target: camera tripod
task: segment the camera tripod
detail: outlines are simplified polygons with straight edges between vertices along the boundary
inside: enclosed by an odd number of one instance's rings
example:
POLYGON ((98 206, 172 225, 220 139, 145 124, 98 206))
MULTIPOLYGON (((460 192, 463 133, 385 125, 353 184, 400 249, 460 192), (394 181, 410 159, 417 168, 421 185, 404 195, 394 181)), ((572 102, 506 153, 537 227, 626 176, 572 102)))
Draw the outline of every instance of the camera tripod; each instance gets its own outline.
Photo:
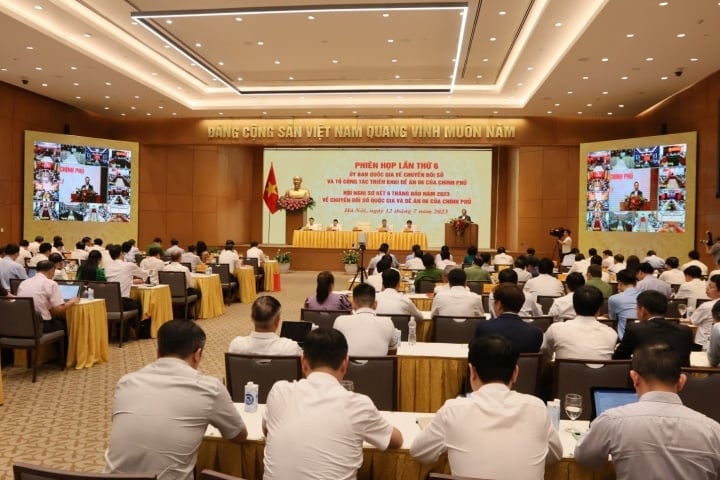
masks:
POLYGON ((359 284, 364 283, 368 276, 366 270, 364 266, 364 253, 366 249, 365 245, 361 243, 359 248, 360 252, 360 259, 357 270, 349 286, 350 290, 353 289, 359 276, 359 284))

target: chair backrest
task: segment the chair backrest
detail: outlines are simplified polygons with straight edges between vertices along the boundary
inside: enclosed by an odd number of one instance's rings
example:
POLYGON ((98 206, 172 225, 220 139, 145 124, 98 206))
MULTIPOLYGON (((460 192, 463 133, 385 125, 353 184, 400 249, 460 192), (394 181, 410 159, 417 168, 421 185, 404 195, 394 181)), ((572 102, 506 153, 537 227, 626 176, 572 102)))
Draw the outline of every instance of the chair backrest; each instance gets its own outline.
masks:
POLYGON ((13 465, 14 480, 155 480, 158 476, 151 474, 126 474, 122 473, 118 474, 88 473, 73 472, 64 470, 58 470, 50 468, 18 462, 13 465))
POLYGON ((351 314, 351 311, 337 310, 316 310, 303 308, 301 311, 301 320, 311 322, 323 327, 332 328, 335 320, 338 316, 351 314))
POLYGON ((243 480, 243 478, 225 474, 212 470, 205 469, 200 473, 199 480, 243 480))
POLYGON ((220 277, 221 284, 228 284, 231 282, 229 266, 228 264, 220 263, 213 269, 213 273, 218 273, 220 277))
POLYGON ((192 263, 188 262, 181 262, 180 261, 181 265, 185 266, 188 270, 192 271, 192 263))
POLYGON ((703 304, 704 303, 708 301, 710 301, 710 299, 706 298, 697 298, 696 301, 696 308, 703 304))
POLYGON ((172 297, 178 298, 187 296, 187 288, 185 272, 171 271, 166 271, 162 270, 158 272, 158 280, 160 284, 165 284, 169 286, 172 297))
POLYGON ((123 312, 120 287, 119 282, 108 282, 90 281, 86 283, 88 289, 93 288, 95 298, 101 298, 105 299, 107 312, 112 313, 123 312))
POLYGON ((396 329, 400 330, 401 334, 401 341, 407 341, 409 329, 410 314, 376 314, 379 316, 390 317, 396 329))
POLYGON ((598 318, 597 320, 601 323, 602 323, 608 326, 617 332, 617 328, 618 322, 615 318, 615 320, 604 318, 598 318))
POLYGON ((42 334, 41 326, 39 322, 42 321, 35 313, 33 298, 29 297, 16 297, 12 298, 4 297, 0 297, 0 337, 6 337, 32 339, 39 338, 42 334))
POLYGON ((476 326, 478 322, 485 321, 485 317, 440 316, 433 316, 433 333, 432 337, 434 342, 443 343, 462 343, 467 344, 473 338, 476 326))
POLYGON ((259 269, 259 260, 256 258, 244 258, 244 263, 247 265, 252 265, 254 269, 254 273, 257 274, 259 269))
POLYGON ((484 290, 484 285, 489 284, 492 282, 490 281, 474 280, 472 281, 468 281, 467 280, 466 285, 469 289, 471 291, 479 295, 482 295, 484 290))
POLYGON ((521 353, 518 360, 519 374, 516 382, 513 386, 513 389, 521 393, 539 396, 539 389, 543 360, 543 353, 521 353))
POLYGON ((379 410, 395 411, 397 406, 397 356, 387 356, 385 357, 351 357, 348 366, 344 379, 354 381, 354 392, 365 394, 371 398, 379 410))
POLYGON ((539 295, 536 300, 541 307, 543 315, 547 315, 554 301, 557 297, 553 296, 549 296, 539 295))
POLYGON ((598 312, 598 315, 607 315, 609 312, 609 306, 608 299, 604 298, 602 303, 598 312))
POLYGON ((14 295, 16 295, 18 290, 19 285, 24 281, 24 279, 12 278, 10 280, 9 278, 10 292, 14 295))
POLYGON ((483 309, 485 313, 490 313, 489 298, 489 294, 482 294, 482 301, 483 309))
POLYGON ((720 422, 720 404, 716 395, 720 392, 720 368, 706 367, 693 367, 681 369, 688 376, 684 388, 678 393, 684 405, 705 415, 715 420, 720 422))
POLYGON ((292 356, 244 355, 226 352, 225 356, 227 388, 234 402, 244 402, 244 388, 247 382, 251 381, 259 385, 258 403, 266 403, 267 395, 276 381, 283 380, 293 381, 301 378, 300 356, 292 356))
POLYGON ((420 280, 418 283, 417 293, 427 293, 434 292, 435 284, 435 282, 430 280, 420 280))
MULTIPOLYGON (((629 374, 631 360, 607 360, 603 361, 583 359, 556 359, 553 380, 553 387, 554 397, 564 402, 565 394, 574 393, 582 395, 582 412, 579 420, 589 420, 591 416, 591 387, 626 387, 631 386, 629 374)), ((562 413, 563 418, 567 418, 563 409, 562 413)))
POLYGON ((434 473, 430 473, 427 480, 483 480, 475 477, 469 477, 459 476, 448 474, 434 473))
POLYGON ((554 318, 552 316, 548 316, 544 315, 545 316, 535 316, 521 317, 525 322, 536 327, 540 329, 544 332, 546 332, 550 325, 554 322, 554 318))
POLYGON ((666 317, 678 318, 682 317, 679 311, 679 304, 683 304, 687 306, 688 300, 687 298, 675 299, 668 300, 667 306, 666 317))

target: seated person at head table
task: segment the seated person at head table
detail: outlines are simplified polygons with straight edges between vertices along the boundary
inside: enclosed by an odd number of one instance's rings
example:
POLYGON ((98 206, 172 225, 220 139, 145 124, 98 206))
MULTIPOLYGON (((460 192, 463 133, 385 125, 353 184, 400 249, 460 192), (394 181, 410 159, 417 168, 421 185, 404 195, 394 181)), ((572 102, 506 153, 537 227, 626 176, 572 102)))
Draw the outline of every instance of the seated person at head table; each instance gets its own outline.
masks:
POLYGON ((328 271, 322 271, 317 276, 316 296, 307 297, 304 303, 304 308, 314 310, 345 310, 350 311, 352 306, 346 295, 333 293, 334 281, 334 277, 332 273, 328 271))
POLYGON ((317 231, 320 229, 320 225, 319 225, 315 223, 315 219, 313 217, 309 217, 308 219, 308 223, 303 227, 303 230, 308 231, 317 231))
POLYGON ((286 197, 293 198, 307 198, 311 195, 308 190, 302 188, 302 176, 293 176, 293 188, 288 190, 285 194, 286 197))
POLYGON ((328 230, 333 231, 342 231, 342 226, 338 221, 337 219, 333 219, 332 223, 328 228, 328 230))
POLYGON ((393 226, 389 224, 388 223, 387 219, 381 219, 381 224, 377 229, 378 232, 392 232, 393 230, 393 226))
POLYGON ((250 355, 268 355, 291 356, 299 355, 303 352, 296 341, 286 338, 280 337, 275 333, 280 326, 281 304, 277 299, 269 295, 263 295, 255 299, 251 308, 251 316, 255 330, 248 336, 236 336, 229 345, 229 352, 250 355))
POLYGON ((563 447, 558 433, 553 427, 545 405, 540 399, 532 395, 519 393, 511 389, 517 379, 519 370, 517 365, 519 353, 507 339, 499 335, 492 334, 471 340, 468 351, 469 379, 473 391, 468 397, 447 400, 430 422, 416 437, 410 448, 410 455, 423 463, 434 463, 442 453, 447 452, 451 471, 454 476, 478 478, 539 479, 544 477, 546 464, 557 462, 562 457, 563 447))
POLYGON ((462 209, 461 212, 461 214, 456 218, 460 220, 466 220, 464 221, 470 222, 472 221, 470 216, 468 214, 467 216, 467 211, 466 209, 462 209))
POLYGON ((403 229, 403 232, 409 233, 413 233, 417 232, 417 226, 413 224, 412 220, 407 220, 406 225, 403 229))

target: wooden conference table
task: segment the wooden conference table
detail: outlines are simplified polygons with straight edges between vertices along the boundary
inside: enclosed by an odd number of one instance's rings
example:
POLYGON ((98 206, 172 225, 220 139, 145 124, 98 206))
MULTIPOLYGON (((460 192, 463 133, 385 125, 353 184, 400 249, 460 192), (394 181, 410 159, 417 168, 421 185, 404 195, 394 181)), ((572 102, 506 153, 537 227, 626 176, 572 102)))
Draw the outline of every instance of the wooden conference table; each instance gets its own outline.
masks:
MULTIPOLYGON (((197 475, 204 469, 211 469, 250 480, 261 480, 263 472, 263 459, 265 442, 261 425, 265 405, 260 405, 255 413, 247 413, 243 411, 243 404, 235 404, 248 429, 248 440, 241 445, 221 439, 219 433, 214 427, 209 427, 199 450, 196 468, 197 475)), ((382 412, 383 416, 402 433, 404 442, 400 449, 380 451, 366 443, 363 450, 364 461, 357 475, 357 480, 425 480, 428 474, 433 472, 450 473, 447 455, 443 455, 433 464, 425 465, 413 459, 409 454, 409 448, 416 436, 421 432, 416 422, 419 417, 432 417, 432 414, 408 412, 382 412)), ((600 469, 591 470, 576 464, 572 456, 576 442, 573 436, 564 430, 569 426, 569 421, 561 420, 559 433, 563 444, 563 460, 546 467, 545 478, 554 480, 587 479, 601 480, 615 478, 610 461, 600 469)), ((588 427, 588 421, 575 421, 575 428, 585 431, 588 427)))
POLYGON ((165 323, 173 319, 172 299, 169 285, 160 284, 155 286, 143 285, 133 285, 131 289, 131 298, 139 302, 142 307, 141 320, 151 318, 151 338, 157 338, 157 333, 160 327, 165 323))
MULTIPOLYGON (((361 232, 355 231, 313 231, 295 230, 293 234, 292 245, 295 247, 348 249, 357 247, 359 243, 358 237, 361 232)), ((373 251, 378 249, 382 243, 388 243, 393 250, 411 250, 413 245, 418 244, 422 250, 427 250, 427 238, 425 233, 420 232, 414 233, 406 232, 367 232, 367 249, 373 251)))
POLYGON ((219 316, 225 314, 225 307, 224 303, 221 283, 219 274, 215 274, 191 273, 192 277, 195 282, 195 287, 199 289, 201 293, 200 305, 197 311, 197 318, 201 319, 205 319, 219 316))

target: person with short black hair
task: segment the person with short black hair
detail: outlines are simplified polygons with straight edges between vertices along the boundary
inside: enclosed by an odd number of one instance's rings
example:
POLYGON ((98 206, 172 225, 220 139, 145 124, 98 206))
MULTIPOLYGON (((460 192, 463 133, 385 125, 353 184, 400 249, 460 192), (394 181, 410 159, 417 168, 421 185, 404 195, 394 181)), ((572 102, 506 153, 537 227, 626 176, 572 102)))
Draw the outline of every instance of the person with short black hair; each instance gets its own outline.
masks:
MULTIPOLYGON (((543 315, 541 306, 537 303, 537 299, 533 293, 522 291, 525 299, 523 305, 517 313, 520 317, 539 316, 543 315)), ((505 283, 518 284, 518 276, 514 269, 504 269, 498 273, 497 279, 500 284, 505 283)), ((488 302, 491 318, 495 318, 497 315, 493 308, 494 304, 494 295, 492 291, 488 297, 488 302)))
POLYGON ((513 257, 507 254, 505 247, 502 246, 497 248, 496 254, 493 259, 493 264, 497 266, 501 266, 512 265, 514 261, 513 257))
POLYGON ((482 255, 476 255, 474 258, 473 264, 464 269, 466 274, 467 281, 480 281, 491 282, 491 277, 490 272, 484 268, 485 261, 482 255))
POLYGON ((685 270, 688 267, 693 266, 697 266, 701 271, 701 275, 704 276, 708 275, 708 269, 707 265, 703 263, 700 259, 700 253, 696 250, 690 250, 688 254, 689 261, 682 265, 681 270, 685 270))
POLYGON ((65 260, 62 254, 56 252, 50 253, 49 259, 55 266, 55 272, 52 280, 63 280, 61 281, 69 280, 65 267, 65 260))
POLYGON ((652 269, 660 270, 664 269, 665 265, 665 260, 657 255, 655 251, 651 249, 647 251, 646 257, 643 259, 641 263, 648 263, 654 268, 652 269))
POLYGON ((617 340, 616 331, 598 321, 596 317, 603 302, 602 292, 594 286, 583 285, 576 288, 573 293, 573 306, 576 316, 569 320, 553 323, 545 333, 541 349, 548 361, 552 360, 553 354, 556 359, 581 358, 604 360, 611 360, 617 340))
POLYGON ((527 269, 528 263, 528 257, 525 255, 519 255, 515 260, 513 269, 516 273, 518 277, 518 282, 525 284, 524 283, 532 278, 532 273, 527 269))
POLYGON ((546 296, 559 297, 564 295, 564 289, 562 283, 552 275, 554 266, 552 260, 548 258, 542 258, 539 262, 538 266, 539 272, 538 276, 526 281, 523 290, 532 293, 536 296, 546 296))
POLYGON ((548 311, 548 315, 552 316, 555 322, 560 322, 575 318, 577 315, 574 308, 573 301, 574 291, 579 287, 585 285, 585 278, 580 272, 575 272, 566 276, 565 283, 565 287, 568 293, 561 297, 555 298, 552 305, 548 311))
POLYGON ((125 262, 124 257, 124 251, 126 247, 129 249, 129 245, 125 244, 121 247, 120 245, 112 245, 107 248, 111 259, 107 264, 103 261, 106 279, 110 282, 119 282, 124 312, 136 309, 142 311, 141 305, 130 297, 131 288, 133 284, 144 284, 149 275, 137 265, 131 262, 125 262))
POLYGON ((624 255, 618 253, 613 256, 613 265, 608 268, 608 272, 616 274, 622 270, 626 269, 625 259, 624 255))
POLYGON ((279 381, 274 384, 268 395, 263 420, 263 428, 266 438, 264 457, 264 480, 307 479, 345 479, 354 478, 363 462, 363 443, 368 442, 380 450, 400 448, 403 442, 402 434, 380 414, 370 398, 364 395, 346 390, 339 382, 344 378, 348 363, 348 343, 342 333, 335 329, 320 327, 310 332, 305 339, 301 360, 304 379, 292 382, 279 381))
POLYGON ((17 297, 32 297, 35 310, 38 316, 42 318, 42 324, 43 334, 61 330, 67 332, 65 317, 67 310, 73 305, 79 302, 80 298, 76 297, 65 301, 56 282, 52 280, 55 269, 54 263, 48 260, 43 260, 37 264, 37 273, 32 277, 21 282, 18 287, 17 297))
POLYGON ((687 326, 668 321, 664 317, 667 311, 668 300, 660 292, 649 290, 640 293, 637 297, 637 313, 638 323, 628 324, 621 342, 617 347, 613 355, 613 359, 626 359, 631 357, 638 346, 650 342, 664 342, 673 347, 679 354, 683 366, 690 367, 690 355, 693 345, 692 331, 687 326))
POLYGON ((599 289, 602 293, 604 298, 609 298, 613 294, 612 287, 606 282, 602 280, 602 266, 595 264, 590 264, 587 269, 586 278, 585 284, 589 286, 593 286, 599 289))
POLYGON ((707 284, 702 278, 701 269, 695 265, 687 266, 683 271, 685 280, 679 287, 674 296, 675 299, 687 299, 687 307, 696 308, 698 299, 709 299, 706 292, 707 288, 707 284))
POLYGON ((163 256, 164 254, 164 249, 162 245, 162 239, 159 237, 154 237, 152 243, 147 246, 146 251, 147 254, 150 255, 150 250, 152 247, 156 247, 160 249, 160 255, 163 256))
POLYGON ((238 443, 247 439, 247 430, 225 386, 215 377, 202 375, 197 371, 205 345, 206 337, 202 329, 191 320, 171 320, 161 326, 158 332, 158 359, 138 371, 122 376, 116 387, 109 444, 105 453, 106 473, 150 473, 167 479, 192 480, 199 447, 209 424, 214 425, 225 439, 238 443))
POLYGON ((618 339, 622 340, 628 319, 635 319, 637 311, 637 297, 640 292, 636 287, 636 283, 635 272, 625 269, 617 273, 617 281, 618 293, 610 296, 608 300, 608 315, 609 319, 617 321, 618 339))
POLYGON ((466 254, 463 260, 463 264, 469 265, 474 263, 476 257, 478 252, 477 246, 473 245, 471 245, 467 247, 466 254))
POLYGON ((442 270, 450 266, 457 266, 452 255, 448 246, 443 244, 439 253, 435 257, 435 263, 436 267, 442 270))
POLYGON ((77 260, 87 260, 88 256, 88 252, 85 249, 84 245, 80 240, 75 244, 75 248, 70 252, 70 258, 77 260))
POLYGON ((227 264, 228 266, 229 272, 233 280, 232 281, 236 282, 237 280, 234 275, 235 269, 241 267, 242 265, 239 258, 239 254, 235 250, 235 244, 233 240, 227 240, 224 248, 218 256, 218 264, 227 264))
POLYGON ((588 259, 586 259, 585 254, 579 253, 575 255, 575 260, 569 269, 567 273, 571 273, 578 272, 584 275, 587 271, 588 266, 589 267, 590 263, 588 259))
POLYGON ((424 319, 422 314, 409 297, 398 292, 398 287, 400 283, 400 272, 389 267, 390 261, 382 260, 378 264, 378 269, 383 264, 383 268, 387 265, 381 274, 382 284, 382 291, 378 291, 375 296, 377 305, 375 309, 376 313, 386 315, 409 315, 415 319, 418 323, 423 321, 424 319))
POLYGON ((19 255, 19 245, 12 243, 5 245, 5 255, 0 260, 0 286, 10 292, 10 279, 21 279, 23 280, 28 278, 25 268, 16 261, 19 255))
POLYGON ((263 251, 258 247, 259 243, 256 241, 251 241, 250 246, 246 253, 245 258, 249 259, 254 258, 258 260, 258 266, 260 267, 264 261, 265 255, 263 251))
POLYGON ((182 255, 185 251, 179 246, 179 242, 176 238, 172 238, 170 242, 171 246, 165 251, 165 256, 169 256, 173 254, 173 252, 178 252, 182 255))
POLYGON ((424 463, 434 463, 442 453, 447 452, 452 475, 477 478, 543 478, 546 464, 558 461, 562 456, 562 445, 558 434, 553 427, 543 402, 535 396, 519 393, 511 389, 518 376, 518 352, 504 336, 490 334, 471 340, 468 351, 469 377, 473 392, 468 398, 450 399, 440 408, 430 423, 416 438, 410 448, 410 455, 424 463), (522 436, 516 433, 521 430, 522 436))
POLYGON ((149 274, 150 284, 155 285, 159 284, 159 276, 158 272, 164 270, 165 264, 161 257, 162 248, 155 246, 149 248, 147 257, 142 260, 139 265, 141 269, 149 274))
POLYGON ((484 316, 481 296, 473 292, 466 289, 466 275, 464 270, 460 268, 454 268, 447 274, 449 289, 437 292, 433 298, 431 310, 431 316, 437 316, 477 317, 484 316))
POLYGON ((181 272, 185 274, 185 280, 186 292, 188 296, 197 295, 197 302, 202 298, 202 291, 198 288, 189 268, 182 264, 181 260, 183 255, 182 249, 172 250, 170 257, 170 261, 164 265, 162 270, 168 272, 181 272))
POLYGON ((690 322, 698 327, 695 337, 695 343, 698 349, 707 349, 713 325, 712 309, 720 297, 720 275, 712 275, 707 283, 706 295, 710 300, 702 303, 690 316, 689 312, 690 322))
POLYGON ((671 256, 666 259, 666 270, 660 274, 659 279, 671 285, 677 285, 681 284, 685 282, 685 275, 682 270, 678 268, 679 266, 679 260, 676 256, 671 256))
POLYGON ((577 443, 574 454, 575 460, 580 464, 590 468, 596 468, 605 464, 611 455, 616 476, 619 480, 649 478, 717 479, 720 468, 720 424, 702 414, 684 406, 678 394, 686 382, 686 376, 681 371, 681 357, 676 350, 664 343, 646 342, 634 351, 630 375, 640 401, 607 410, 592 421, 592 427, 577 443))
POLYGON ((280 337, 275 333, 280 325, 281 317, 281 304, 274 296, 264 295, 256 298, 251 307, 251 316, 255 330, 248 336, 237 336, 230 343, 228 351, 232 353, 251 355, 300 355, 302 350, 296 341, 286 338, 280 337))
MULTIPOLYGON (((475 331, 475 337, 491 334, 498 334, 507 338, 519 353, 534 353, 539 352, 543 337, 543 331, 525 322, 518 314, 525 301, 525 297, 522 290, 514 283, 500 283, 493 291, 493 310, 497 316, 489 320, 478 322, 475 331)), ((514 274, 511 269, 503 270, 514 274)))
POLYGON ((190 263, 191 267, 190 266, 191 271, 195 271, 195 270, 202 262, 200 258, 196 253, 196 245, 188 245, 187 250, 182 254, 181 259, 181 263, 190 263))
POLYGON ((388 243, 382 242, 379 247, 377 255, 373 257, 370 261, 368 265, 368 270, 373 272, 376 268, 376 264, 386 255, 390 255, 392 260, 391 265, 392 268, 398 268, 399 264, 394 254, 390 253, 390 247, 388 243))
POLYGON ((424 266, 424 270, 420 270, 415 276, 414 284, 416 291, 419 291, 420 280, 424 280, 434 282, 442 282, 442 270, 438 269, 435 265, 434 259, 432 255, 428 253, 423 255, 422 260, 424 266))
POLYGON ((660 280, 654 276, 655 267, 648 262, 641 263, 637 272, 636 272, 638 281, 635 287, 640 291, 655 290, 660 292, 668 298, 672 297, 672 288, 665 282, 660 280))
POLYGON ((609 249, 605 249, 602 253, 602 262, 601 266, 606 270, 610 268, 614 263, 613 252, 609 249))
POLYGON ((49 242, 45 242, 40 244, 37 254, 33 256, 33 258, 28 261, 28 267, 36 267, 39 262, 49 260, 49 256, 52 250, 52 246, 49 242))
POLYGON ((19 252, 18 256, 15 261, 24 268, 26 265, 26 261, 32 258, 32 255, 28 249, 29 243, 27 240, 23 239, 18 243, 19 247, 19 252))
POLYGON ((372 285, 376 290, 376 292, 380 292, 383 288, 383 280, 382 273, 391 268, 392 262, 392 257, 389 255, 385 255, 377 262, 376 267, 372 274, 367 276, 365 283, 372 285))
POLYGON ((715 367, 720 363, 720 302, 715 302, 712 307, 711 312, 713 322, 707 354, 708 361, 710 366, 715 367))
POLYGON ((377 302, 375 288, 368 284, 362 283, 354 287, 352 300, 353 308, 352 314, 338 316, 335 320, 333 327, 343 333, 349 345, 350 356, 384 356, 398 348, 395 336, 395 327, 390 317, 376 315, 377 302))
POLYGON ((41 235, 37 235, 34 237, 34 241, 29 243, 28 246, 28 250, 33 256, 37 254, 39 252, 39 248, 40 244, 44 242, 44 237, 41 235))

